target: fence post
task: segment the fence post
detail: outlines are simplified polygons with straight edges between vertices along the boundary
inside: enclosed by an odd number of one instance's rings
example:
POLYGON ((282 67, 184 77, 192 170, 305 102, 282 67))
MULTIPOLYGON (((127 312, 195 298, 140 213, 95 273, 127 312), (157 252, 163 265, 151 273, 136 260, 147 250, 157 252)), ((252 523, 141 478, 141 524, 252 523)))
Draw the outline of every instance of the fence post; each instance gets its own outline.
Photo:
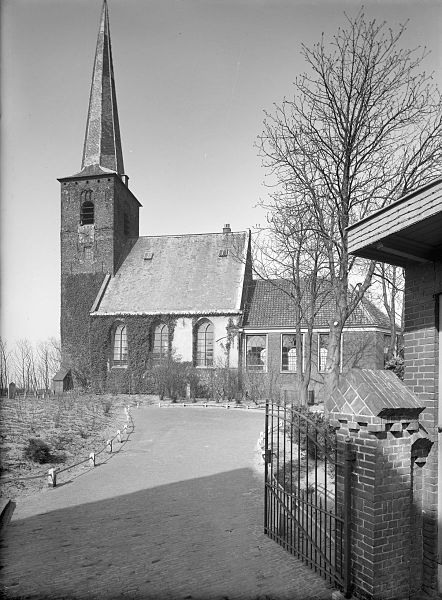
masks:
POLYGON ((269 438, 268 434, 269 416, 269 404, 267 400, 265 411, 265 436, 264 440, 265 446, 264 455, 264 470, 265 474, 264 477, 265 482, 264 487, 264 533, 268 533, 268 490, 267 486, 268 480, 268 460, 269 438))
POLYGON ((56 469, 54 468, 50 468, 48 471, 48 477, 47 479, 49 488, 50 487, 56 487, 56 469))
POLYGON ((343 590, 345 598, 351 598, 351 484, 352 464, 355 460, 355 452, 352 451, 351 444, 351 438, 347 437, 344 443, 344 469, 343 512, 344 558, 344 571, 343 569, 344 583, 343 590))
POLYGON ((332 426, 336 428, 338 445, 342 442, 343 469, 338 479, 338 493, 344 516, 342 571, 343 582, 347 596, 352 591, 355 596, 363 598, 411 598, 421 587, 421 570, 418 564, 422 559, 418 545, 419 540, 410 540, 416 517, 411 499, 413 492, 413 474, 411 450, 415 434, 408 430, 409 425, 418 420, 424 405, 408 391, 396 376, 388 371, 377 371, 353 369, 345 375, 337 388, 325 402, 325 410, 330 414, 332 426), (351 435, 355 460, 353 466, 347 438, 351 435), (351 560, 351 591, 348 575, 351 560), (351 478, 351 493, 347 482, 351 478), (350 499, 352 505, 349 517, 350 499))
POLYGON ((89 466, 91 467, 95 467, 95 453, 93 452, 91 452, 89 456, 89 466))
POLYGON ((110 453, 112 453, 112 440, 110 439, 108 439, 106 443, 107 445, 107 451, 110 453))

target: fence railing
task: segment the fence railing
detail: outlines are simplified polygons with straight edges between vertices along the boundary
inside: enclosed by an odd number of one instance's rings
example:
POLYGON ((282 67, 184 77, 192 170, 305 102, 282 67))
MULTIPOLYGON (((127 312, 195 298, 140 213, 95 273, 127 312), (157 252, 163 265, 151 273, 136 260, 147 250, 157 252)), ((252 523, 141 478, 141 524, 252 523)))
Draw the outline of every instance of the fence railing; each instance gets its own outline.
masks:
POLYGON ((251 404, 237 403, 236 401, 228 402, 210 402, 206 401, 202 402, 189 400, 177 402, 173 402, 169 400, 158 401, 158 406, 163 408, 172 407, 193 407, 216 408, 234 409, 251 410, 259 409, 264 411, 266 406, 265 402, 256 404, 255 403, 251 404))
POLYGON ((124 410, 126 417, 126 421, 122 427, 116 431, 115 435, 105 441, 107 442, 97 452, 90 452, 89 456, 72 464, 67 465, 61 468, 51 467, 49 470, 45 470, 33 475, 20 477, 0 478, 0 484, 9 483, 13 483, 21 481, 27 481, 47 477, 47 482, 49 487, 56 487, 58 475, 73 468, 86 463, 92 468, 96 466, 96 458, 105 451, 109 454, 113 453, 115 439, 120 444, 126 441, 135 428, 130 410, 130 406, 126 406, 124 410))

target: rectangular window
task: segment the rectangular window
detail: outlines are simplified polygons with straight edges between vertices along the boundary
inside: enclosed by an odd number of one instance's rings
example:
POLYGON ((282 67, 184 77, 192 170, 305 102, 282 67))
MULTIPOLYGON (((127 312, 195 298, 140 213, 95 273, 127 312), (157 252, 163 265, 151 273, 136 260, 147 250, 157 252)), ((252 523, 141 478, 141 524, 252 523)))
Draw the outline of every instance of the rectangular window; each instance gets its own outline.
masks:
MULTIPOLYGON (((281 371, 286 372, 293 372, 293 373, 297 371, 297 354, 296 339, 296 335, 292 334, 282 334, 281 343, 282 347, 281 360, 281 371)), ((303 351, 303 341, 301 347, 301 354, 303 351)))
POLYGON ((246 367, 247 371, 258 371, 265 372, 267 369, 267 335, 246 335, 246 367))
POLYGON ((328 351, 329 337, 329 333, 318 333, 318 372, 324 372, 326 364, 328 351))

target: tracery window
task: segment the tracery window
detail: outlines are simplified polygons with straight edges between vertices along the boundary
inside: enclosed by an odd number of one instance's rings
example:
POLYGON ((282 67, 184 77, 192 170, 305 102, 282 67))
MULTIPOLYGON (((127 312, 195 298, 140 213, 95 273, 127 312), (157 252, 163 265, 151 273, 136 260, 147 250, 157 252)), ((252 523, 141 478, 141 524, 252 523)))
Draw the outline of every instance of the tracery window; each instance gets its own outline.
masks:
POLYGON ((196 333, 196 366, 200 366, 209 367, 213 366, 214 333, 214 326, 210 321, 204 320, 197 326, 196 333))
POLYGON ((153 342, 152 353, 154 359, 162 359, 167 357, 169 349, 169 327, 165 324, 157 324, 154 330, 153 342))
POLYGON ((123 366, 127 365, 128 359, 127 331, 126 325, 120 323, 116 327, 114 332, 113 347, 113 365, 118 366, 123 366))

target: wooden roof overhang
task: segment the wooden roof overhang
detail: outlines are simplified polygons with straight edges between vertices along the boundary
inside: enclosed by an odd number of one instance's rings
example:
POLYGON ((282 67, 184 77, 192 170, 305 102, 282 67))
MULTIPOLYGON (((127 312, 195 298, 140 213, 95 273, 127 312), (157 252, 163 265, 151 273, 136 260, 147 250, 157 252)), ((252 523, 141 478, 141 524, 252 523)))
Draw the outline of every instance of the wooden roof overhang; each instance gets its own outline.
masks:
POLYGON ((349 252, 357 256, 404 267, 411 264, 430 262, 442 262, 442 178, 439 178, 407 195, 390 205, 376 212, 347 229, 349 252))

